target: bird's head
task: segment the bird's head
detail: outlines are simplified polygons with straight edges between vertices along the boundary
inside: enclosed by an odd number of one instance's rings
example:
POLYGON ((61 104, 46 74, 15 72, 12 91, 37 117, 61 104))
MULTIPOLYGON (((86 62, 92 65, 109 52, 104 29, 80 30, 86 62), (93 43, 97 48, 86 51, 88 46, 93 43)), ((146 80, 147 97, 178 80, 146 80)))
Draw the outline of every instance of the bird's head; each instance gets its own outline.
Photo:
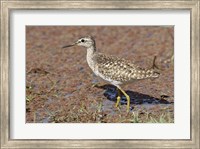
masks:
POLYGON ((77 41, 70 45, 63 46, 63 48, 65 48, 77 45, 78 46, 82 46, 88 48, 94 46, 95 46, 95 39, 94 41, 93 37, 89 36, 85 37, 84 37, 77 40, 77 41))

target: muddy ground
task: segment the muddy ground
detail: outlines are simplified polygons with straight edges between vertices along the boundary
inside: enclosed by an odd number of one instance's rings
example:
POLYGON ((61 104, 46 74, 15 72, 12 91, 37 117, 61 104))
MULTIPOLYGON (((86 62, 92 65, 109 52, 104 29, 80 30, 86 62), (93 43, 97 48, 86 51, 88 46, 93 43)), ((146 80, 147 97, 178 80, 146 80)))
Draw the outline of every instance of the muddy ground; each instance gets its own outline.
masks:
POLYGON ((26 122, 29 123, 174 123, 174 69, 173 60, 170 62, 170 57, 172 56, 174 47, 174 27, 164 26, 147 27, 131 26, 52 26, 27 26, 26 29, 26 122), (86 61, 86 50, 82 47, 74 47, 63 49, 61 47, 72 43, 81 37, 90 35, 95 38, 97 50, 103 53, 109 54, 124 58, 134 62, 141 67, 146 68, 151 67, 154 56, 157 56, 156 63, 160 69, 161 74, 159 78, 152 80, 151 79, 138 81, 122 86, 131 99, 131 109, 127 114, 126 109, 126 99, 123 95, 119 109, 115 107, 117 93, 115 87, 95 76, 89 67, 86 61), (100 85, 95 87, 96 82, 100 85))

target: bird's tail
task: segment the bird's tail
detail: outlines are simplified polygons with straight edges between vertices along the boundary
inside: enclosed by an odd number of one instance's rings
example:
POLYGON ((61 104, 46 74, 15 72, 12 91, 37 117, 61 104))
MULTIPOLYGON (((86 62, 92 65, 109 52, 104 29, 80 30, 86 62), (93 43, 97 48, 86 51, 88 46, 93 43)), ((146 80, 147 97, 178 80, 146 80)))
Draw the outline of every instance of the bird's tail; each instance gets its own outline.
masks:
POLYGON ((151 76, 152 78, 156 78, 160 76, 160 73, 157 71, 153 70, 153 74, 151 76))
POLYGON ((156 55, 154 58, 152 67, 148 69, 139 69, 135 71, 134 72, 132 76, 132 79, 144 79, 151 78, 155 78, 159 77, 160 74, 158 70, 159 69, 156 65, 155 63, 156 59, 156 55))
POLYGON ((152 69, 148 69, 144 71, 142 79, 143 77, 143 79, 148 78, 155 78, 159 77, 160 73, 156 70, 151 68, 152 69))

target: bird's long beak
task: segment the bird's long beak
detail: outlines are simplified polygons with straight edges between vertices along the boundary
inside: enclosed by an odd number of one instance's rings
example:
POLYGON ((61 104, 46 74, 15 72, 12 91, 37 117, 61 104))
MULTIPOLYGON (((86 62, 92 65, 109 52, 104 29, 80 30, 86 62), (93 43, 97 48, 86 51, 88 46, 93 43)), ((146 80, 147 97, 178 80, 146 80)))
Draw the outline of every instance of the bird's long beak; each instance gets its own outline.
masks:
POLYGON ((64 48, 71 47, 76 45, 76 43, 72 43, 74 44, 64 46, 61 48, 64 48))

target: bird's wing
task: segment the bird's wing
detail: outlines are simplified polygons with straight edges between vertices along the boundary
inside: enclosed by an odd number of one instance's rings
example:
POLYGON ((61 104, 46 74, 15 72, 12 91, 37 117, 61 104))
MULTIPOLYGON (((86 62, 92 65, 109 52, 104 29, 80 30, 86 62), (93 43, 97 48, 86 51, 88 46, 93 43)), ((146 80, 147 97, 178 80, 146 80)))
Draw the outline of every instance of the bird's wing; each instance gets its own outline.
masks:
POLYGON ((98 65, 98 72, 107 77, 114 80, 119 81, 125 82, 137 79, 143 79, 148 78, 157 77, 157 74, 155 77, 155 73, 153 69, 149 69, 145 70, 145 69, 139 67, 132 62, 129 61, 122 58, 120 58, 113 56, 109 56, 99 53, 94 57, 96 62, 98 65))
POLYGON ((102 54, 99 53, 94 57, 97 64, 98 69, 99 73, 100 73, 105 76, 113 80, 120 81, 121 81, 125 82, 130 80, 133 79, 133 75, 132 74, 136 72, 138 70, 140 70, 140 68, 136 66, 136 65, 131 62, 124 59, 113 56, 109 56, 102 54))

